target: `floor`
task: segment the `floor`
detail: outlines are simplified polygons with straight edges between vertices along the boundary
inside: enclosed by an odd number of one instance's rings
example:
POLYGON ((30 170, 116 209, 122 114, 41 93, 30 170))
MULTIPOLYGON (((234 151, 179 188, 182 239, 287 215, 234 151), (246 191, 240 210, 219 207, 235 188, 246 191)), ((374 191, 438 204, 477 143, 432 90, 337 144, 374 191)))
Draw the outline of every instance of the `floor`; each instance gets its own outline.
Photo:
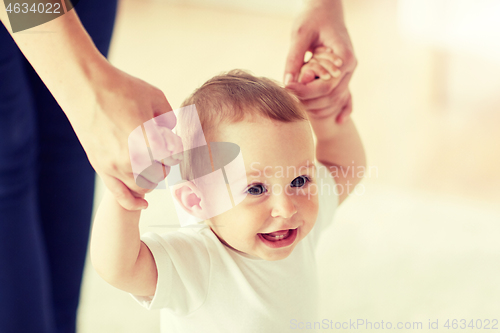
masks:
MULTIPOLYGON (((500 307, 500 241, 500 173, 497 168, 500 163, 500 101, 497 96, 500 86, 500 62, 481 55, 481 49, 468 52, 436 45, 405 30, 397 0, 345 0, 346 19, 359 63, 351 84, 354 101, 354 118, 364 142, 371 171, 360 188, 338 211, 334 225, 324 236, 319 257, 322 317, 336 321, 363 319, 373 322, 422 322, 426 332, 430 322, 439 321, 439 331, 448 331, 443 326, 447 319, 499 319, 500 307)), ((240 67, 280 81, 288 46, 292 17, 287 13, 269 15, 195 6, 184 6, 152 1, 124 0, 121 4, 110 60, 121 69, 161 88, 175 109, 194 88, 218 72, 240 67)), ((107 285, 88 264, 85 273, 79 316, 79 333, 159 332, 158 313, 145 311, 128 295, 107 285)), ((150 195, 150 206, 141 219, 141 231, 164 232, 157 225, 176 222, 170 194, 159 191, 150 195)), ((102 186, 99 182, 95 202, 100 198, 102 186)), ((460 332, 474 331, 468 328, 460 332)))

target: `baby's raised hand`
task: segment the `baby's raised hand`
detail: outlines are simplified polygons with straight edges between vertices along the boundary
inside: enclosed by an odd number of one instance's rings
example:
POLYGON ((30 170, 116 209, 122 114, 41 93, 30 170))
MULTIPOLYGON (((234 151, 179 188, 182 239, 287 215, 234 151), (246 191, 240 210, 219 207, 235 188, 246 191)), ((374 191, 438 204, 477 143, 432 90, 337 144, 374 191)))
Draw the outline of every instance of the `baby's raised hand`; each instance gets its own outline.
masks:
POLYGON ((343 61, 331 49, 324 47, 319 47, 315 49, 311 59, 302 66, 297 82, 290 83, 285 87, 291 90, 297 95, 312 118, 322 118, 334 116, 339 123, 343 122, 349 115, 351 111, 351 95, 349 89, 345 86, 349 81, 346 75, 342 75, 341 68, 343 61))

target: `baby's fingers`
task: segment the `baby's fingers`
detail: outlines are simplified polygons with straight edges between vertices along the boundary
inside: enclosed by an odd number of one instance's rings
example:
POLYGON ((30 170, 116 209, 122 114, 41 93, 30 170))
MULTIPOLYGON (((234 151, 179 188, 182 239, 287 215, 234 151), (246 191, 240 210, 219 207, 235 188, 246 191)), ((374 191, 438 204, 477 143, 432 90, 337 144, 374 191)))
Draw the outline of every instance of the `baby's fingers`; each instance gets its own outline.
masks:
POLYGON ((327 69, 326 69, 316 61, 312 60, 304 65, 301 70, 298 81, 299 83, 306 84, 313 81, 314 79, 319 78, 323 80, 327 80, 331 79, 331 76, 327 69))
POLYGON ((323 47, 319 47, 314 50, 313 57, 313 59, 322 59, 330 61, 330 62, 338 68, 342 66, 344 61, 329 48, 323 47))
POLYGON ((317 58, 314 59, 324 68, 325 68, 328 73, 334 78, 339 78, 341 74, 341 70, 332 62, 331 63, 331 59, 317 57, 317 58))
POLYGON ((343 63, 342 59, 337 56, 333 54, 327 53, 323 53, 321 54, 315 54, 312 59, 321 60, 319 59, 324 60, 329 62, 338 69, 338 68, 342 67, 343 63))

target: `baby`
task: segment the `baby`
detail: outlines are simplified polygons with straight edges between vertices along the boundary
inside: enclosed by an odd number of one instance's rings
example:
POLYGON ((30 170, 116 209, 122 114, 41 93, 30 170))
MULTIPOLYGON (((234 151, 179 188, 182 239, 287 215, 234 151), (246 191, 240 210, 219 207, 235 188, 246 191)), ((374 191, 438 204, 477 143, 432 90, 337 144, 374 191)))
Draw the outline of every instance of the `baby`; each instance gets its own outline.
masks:
MULTIPOLYGON (((351 118, 338 119, 340 113, 325 100, 300 102, 295 96, 269 79, 256 77, 242 71, 235 70, 211 79, 193 93, 182 105, 196 105, 206 142, 232 142, 240 147, 247 175, 245 186, 241 190, 245 198, 232 208, 220 214, 205 219, 214 196, 207 195, 210 184, 188 176, 186 181, 176 186, 173 197, 184 210, 205 221, 196 227, 185 228, 162 235, 151 233, 140 236, 138 225, 141 211, 127 211, 120 206, 109 192, 105 194, 95 218, 91 244, 91 258, 96 271, 110 284, 129 293, 148 309, 161 309, 161 332, 285 332, 293 329, 295 321, 316 321, 318 296, 315 251, 321 233, 331 224, 335 210, 360 180, 350 169, 365 165, 364 150, 351 118), (312 131, 318 140, 314 144, 312 131)), ((304 84, 311 89, 327 84, 332 88, 339 84, 341 60, 328 49, 318 47, 310 61, 303 66, 298 83, 291 84, 292 89, 304 84)), ((177 126, 181 131, 189 129, 189 120, 179 116, 177 126)), ((181 163, 185 174, 193 162, 188 155, 181 163)), ((201 139, 193 133, 193 140, 201 139)))

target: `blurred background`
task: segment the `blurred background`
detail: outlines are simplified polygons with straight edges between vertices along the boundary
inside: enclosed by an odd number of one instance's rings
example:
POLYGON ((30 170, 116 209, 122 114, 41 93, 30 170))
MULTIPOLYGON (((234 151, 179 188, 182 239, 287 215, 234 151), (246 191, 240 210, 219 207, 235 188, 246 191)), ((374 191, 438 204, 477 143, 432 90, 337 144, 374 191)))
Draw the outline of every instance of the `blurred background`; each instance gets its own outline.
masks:
MULTIPOLYGON (((325 234, 320 245, 319 259, 322 317, 336 321, 357 320, 404 322, 421 321, 426 332, 429 320, 439 320, 440 331, 448 331, 443 325, 447 319, 500 320, 500 0, 344 0, 345 17, 359 64, 350 85, 354 103, 353 116, 365 145, 370 172, 356 193, 339 208, 333 226, 325 234)), ((240 67, 281 81, 290 38, 291 25, 302 0, 247 1, 239 0, 122 0, 111 50, 110 61, 121 69, 161 88, 174 109, 197 87, 216 73, 240 67)), ((145 310, 127 294, 107 285, 87 262, 79 314, 79 333, 159 332, 159 312, 145 310)), ((173 231, 160 225, 178 223, 169 192, 157 190, 149 195, 150 207, 143 214, 140 230, 159 232, 173 231)), ((99 182, 95 201, 100 201, 103 186, 99 182)), ((468 327, 460 332, 477 331, 468 327)))

